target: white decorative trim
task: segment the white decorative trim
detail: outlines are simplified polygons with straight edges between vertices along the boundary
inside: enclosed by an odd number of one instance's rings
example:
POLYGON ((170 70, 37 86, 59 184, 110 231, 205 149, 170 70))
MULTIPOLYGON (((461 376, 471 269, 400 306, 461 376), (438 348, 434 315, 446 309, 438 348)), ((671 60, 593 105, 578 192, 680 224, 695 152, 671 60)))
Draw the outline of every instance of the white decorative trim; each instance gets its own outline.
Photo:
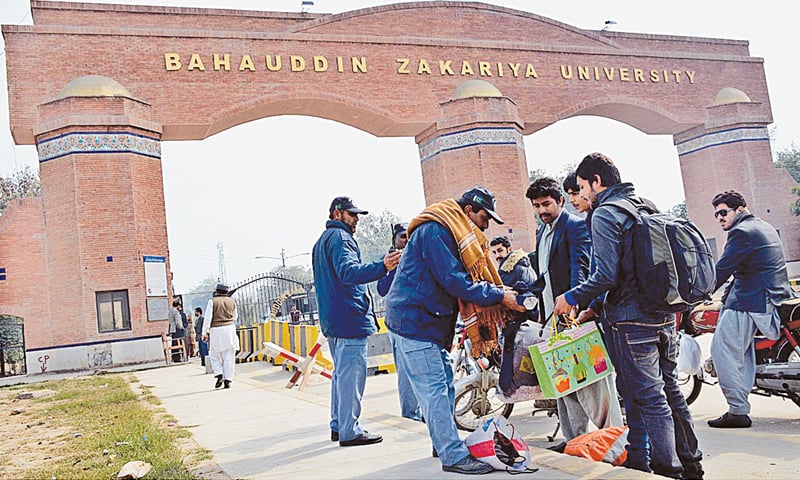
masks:
POLYGON ((744 141, 769 141, 769 135, 767 127, 745 127, 720 131, 707 134, 684 141, 676 145, 679 156, 693 153, 706 148, 744 141))
POLYGON ((40 163, 72 154, 121 153, 130 153, 160 159, 161 155, 161 143, 159 139, 148 137, 138 134, 127 132, 70 132, 38 143, 37 148, 40 163))
POLYGON ((437 137, 424 144, 419 146, 421 163, 443 152, 478 145, 501 145, 505 144, 514 145, 524 149, 524 143, 522 134, 514 128, 506 127, 497 127, 493 128, 477 128, 448 134, 437 137))

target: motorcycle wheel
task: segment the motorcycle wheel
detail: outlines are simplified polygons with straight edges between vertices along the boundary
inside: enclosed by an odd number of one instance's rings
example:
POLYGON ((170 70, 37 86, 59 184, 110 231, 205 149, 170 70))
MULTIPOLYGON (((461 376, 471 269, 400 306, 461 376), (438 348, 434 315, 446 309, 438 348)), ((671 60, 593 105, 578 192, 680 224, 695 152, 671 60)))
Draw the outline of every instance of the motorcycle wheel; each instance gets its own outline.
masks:
POLYGON ((481 390, 480 384, 470 384, 460 391, 456 393, 455 400, 454 418, 458 428, 467 431, 473 431, 481 425, 489 418, 495 415, 500 414, 507 418, 511 415, 514 405, 510 403, 503 403, 496 395, 494 386, 486 391, 481 390))
POLYGON ((687 405, 691 405, 699 396, 703 382, 701 378, 697 375, 690 375, 682 372, 678 372, 677 382, 686 400, 687 405))
MULTIPOLYGON (((793 348, 791 344, 787 341, 783 340, 782 344, 779 348, 777 358, 777 362, 781 363, 788 362, 800 362, 800 356, 793 348)), ((800 408, 800 400, 797 399, 797 397, 788 397, 800 408)))

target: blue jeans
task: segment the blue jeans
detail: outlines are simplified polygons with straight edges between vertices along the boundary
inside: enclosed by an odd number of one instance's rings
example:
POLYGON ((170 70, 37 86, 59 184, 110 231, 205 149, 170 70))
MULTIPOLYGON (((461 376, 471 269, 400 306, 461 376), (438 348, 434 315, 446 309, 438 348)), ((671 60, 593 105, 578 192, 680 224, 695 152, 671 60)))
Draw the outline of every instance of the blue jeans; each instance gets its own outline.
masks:
POLYGON ((625 408, 625 418, 628 429, 628 444, 626 448, 628 455, 624 466, 647 472, 651 472, 649 464, 649 442, 641 412, 631 396, 625 390, 626 385, 621 377, 617 351, 611 337, 611 326, 602 315, 600 321, 603 331, 603 337, 610 360, 617 370, 615 377, 618 392, 622 397, 625 408))
POLYGON ((397 344, 394 338, 390 336, 393 354, 395 361, 397 379, 398 385, 398 392, 401 409, 401 414, 403 417, 418 421, 423 421, 420 405, 415 394, 410 381, 408 373, 402 364, 398 363, 397 358, 398 357, 397 344))
MULTIPOLYGON (((700 462, 702 457, 693 428, 693 421, 684 397, 677 383, 677 364, 678 343, 673 319, 659 324, 631 321, 619 322, 612 325, 609 336, 614 346, 618 370, 618 377, 623 385, 623 392, 638 409, 649 441, 650 451, 649 465, 656 474, 675 478, 702 478, 703 472, 700 462)), ((638 465, 648 465, 648 459, 640 456, 641 452, 629 451, 629 463, 634 469, 638 465)))
POLYGON ((454 402, 455 392, 453 384, 453 374, 447 350, 432 342, 406 338, 390 331, 389 334, 396 349, 395 361, 401 369, 406 371, 412 388, 418 400, 429 431, 433 447, 439 455, 442 465, 451 466, 461 461, 469 456, 469 451, 459 436, 454 418, 454 402))
POLYGON ((338 432, 340 441, 351 440, 360 436, 364 431, 358 421, 361 411, 361 401, 365 387, 367 371, 367 338, 349 338, 329 337, 327 341, 333 358, 334 368, 331 385, 331 417, 330 426, 331 430, 338 432))

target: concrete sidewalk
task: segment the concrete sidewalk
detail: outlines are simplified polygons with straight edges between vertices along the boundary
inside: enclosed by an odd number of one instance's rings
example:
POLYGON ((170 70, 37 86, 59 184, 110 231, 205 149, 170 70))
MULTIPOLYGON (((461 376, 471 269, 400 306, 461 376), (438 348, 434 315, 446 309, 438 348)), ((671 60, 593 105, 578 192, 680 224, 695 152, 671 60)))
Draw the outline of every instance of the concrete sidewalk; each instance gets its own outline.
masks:
MULTIPOLYGON (((284 388, 291 374, 264 362, 239 364, 231 389, 213 390, 214 380, 194 358, 191 363, 134 372, 135 376, 162 401, 162 406, 184 426, 188 427, 199 445, 211 451, 215 461, 226 475, 233 478, 262 479, 272 478, 289 479, 321 478, 330 479, 403 479, 464 478, 456 474, 442 472, 439 460, 431 457, 431 444, 424 424, 400 417, 394 374, 368 377, 361 419, 362 424, 369 431, 383 435, 384 441, 377 445, 341 448, 329 439, 329 381, 318 375, 313 377, 303 392, 284 388)), ((658 478, 643 473, 555 453, 532 446, 532 460, 539 471, 526 477, 554 479, 631 479, 658 478)), ((531 416, 531 408, 518 405, 512 421, 529 443, 541 443, 542 435, 531 432, 552 430, 554 419, 531 416)), ((495 472, 488 477, 507 476, 505 472, 495 472)))

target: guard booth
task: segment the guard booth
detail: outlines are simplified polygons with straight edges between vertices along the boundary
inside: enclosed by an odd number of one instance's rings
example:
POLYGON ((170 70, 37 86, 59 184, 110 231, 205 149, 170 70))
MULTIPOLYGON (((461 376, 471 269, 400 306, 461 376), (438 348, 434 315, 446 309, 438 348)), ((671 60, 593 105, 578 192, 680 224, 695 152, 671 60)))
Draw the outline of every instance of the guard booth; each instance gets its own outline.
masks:
POLYGON ((22 318, 8 315, 0 315, 0 377, 20 375, 25 375, 27 371, 25 357, 24 330, 24 322, 22 318))

